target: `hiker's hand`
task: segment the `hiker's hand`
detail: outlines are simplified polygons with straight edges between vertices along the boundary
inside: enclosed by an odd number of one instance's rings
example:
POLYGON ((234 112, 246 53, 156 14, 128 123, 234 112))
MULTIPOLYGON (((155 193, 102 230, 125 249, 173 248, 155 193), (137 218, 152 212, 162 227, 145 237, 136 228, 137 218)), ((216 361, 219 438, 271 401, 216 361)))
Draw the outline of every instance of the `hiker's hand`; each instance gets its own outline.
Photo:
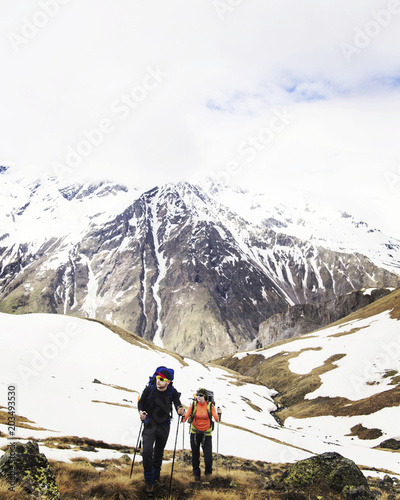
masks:
POLYGON ((221 420, 222 411, 220 407, 217 408, 218 421, 222 421, 221 420))
POLYGON ((140 411, 139 414, 140 420, 143 421, 146 419, 147 415, 148 414, 144 411, 140 411))
POLYGON ((184 410, 183 406, 178 407, 178 411, 177 409, 179 415, 182 416, 184 416, 185 412, 185 408, 184 410))

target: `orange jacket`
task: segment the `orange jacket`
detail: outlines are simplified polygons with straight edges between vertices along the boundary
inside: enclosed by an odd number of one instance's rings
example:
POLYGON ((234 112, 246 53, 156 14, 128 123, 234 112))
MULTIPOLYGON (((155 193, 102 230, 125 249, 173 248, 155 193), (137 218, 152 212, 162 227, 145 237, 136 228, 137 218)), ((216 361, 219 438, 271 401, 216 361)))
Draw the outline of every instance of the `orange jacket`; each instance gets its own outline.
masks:
MULTIPOLYGON (((209 429, 211 424, 208 413, 207 408, 207 402, 202 403, 196 402, 196 411, 195 416, 192 423, 197 430, 204 432, 209 429)), ((218 415, 214 406, 215 405, 211 405, 211 412, 213 417, 216 422, 218 422, 218 415)), ((193 408, 193 403, 192 403, 186 413, 185 418, 185 423, 191 415, 193 408)))

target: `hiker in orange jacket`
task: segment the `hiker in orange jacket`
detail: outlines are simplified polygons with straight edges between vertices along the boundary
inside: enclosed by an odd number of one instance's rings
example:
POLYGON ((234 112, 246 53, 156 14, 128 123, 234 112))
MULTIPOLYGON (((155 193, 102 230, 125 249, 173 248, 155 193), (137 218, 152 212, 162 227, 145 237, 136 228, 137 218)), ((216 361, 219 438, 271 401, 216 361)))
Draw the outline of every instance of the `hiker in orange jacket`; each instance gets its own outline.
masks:
POLYGON ((192 463, 193 473, 196 480, 200 480, 200 446, 202 446, 205 464, 205 475, 208 476, 212 474, 212 433, 213 427, 212 417, 218 423, 221 419, 221 408, 216 409, 211 402, 207 402, 207 390, 202 388, 196 392, 196 400, 190 406, 185 415, 184 422, 188 421, 191 423, 190 434, 190 441, 192 453, 192 463))

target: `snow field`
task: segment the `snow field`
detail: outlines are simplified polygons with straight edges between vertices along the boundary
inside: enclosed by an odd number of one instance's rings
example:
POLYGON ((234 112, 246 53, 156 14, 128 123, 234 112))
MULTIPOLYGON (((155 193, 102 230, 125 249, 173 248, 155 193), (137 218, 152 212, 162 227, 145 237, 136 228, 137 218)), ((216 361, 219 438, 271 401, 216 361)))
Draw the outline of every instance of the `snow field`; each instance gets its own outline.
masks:
MULTIPOLYGON (((360 464, 372 467, 381 467, 400 474, 400 465, 396 454, 368 448, 372 444, 344 436, 360 419, 325 417, 298 420, 288 419, 284 428, 278 425, 270 412, 276 409, 272 398, 276 391, 256 384, 244 384, 227 370, 186 359, 182 362, 177 358, 156 348, 151 349, 146 344, 132 345, 98 323, 66 316, 45 314, 15 315, 0 314, 0 349, 3 354, 0 369, 0 405, 6 407, 7 386, 13 384, 17 387, 17 413, 34 422, 33 429, 17 428, 17 437, 42 439, 48 436, 80 436, 131 447, 136 444, 140 423, 136 407, 138 398, 156 367, 163 364, 175 370, 175 386, 181 394, 182 404, 188 407, 198 387, 205 387, 214 391, 217 405, 222 408, 222 423, 213 432, 213 450, 217 450, 217 434, 220 453, 269 462, 292 462, 324 451, 336 451, 360 464), (46 430, 34 430, 39 427, 46 430)), ((363 418, 366 426, 379 427, 385 432, 393 434, 399 409, 397 407, 363 418)), ((48 456, 69 461, 73 456, 87 456, 92 459, 115 456, 113 451, 101 450, 97 453, 45 449, 41 448, 48 456)), ((182 448, 182 432, 185 427, 185 448, 189 449, 188 425, 180 424, 175 416, 166 449, 173 449, 179 424, 178 449, 182 448)), ((0 430, 7 436, 7 426, 2 424, 0 430)), ((7 442, 7 438, 1 438, 0 444, 7 442)), ((313 343, 316 337, 308 336, 313 343)), ((304 338, 300 345, 306 346, 304 338)))
MULTIPOLYGON (((306 395, 306 399, 313 399, 319 397, 344 397, 354 402, 394 388, 391 382, 390 372, 396 374, 400 365, 400 323, 396 319, 392 319, 388 311, 372 317, 345 323, 296 338, 282 345, 237 354, 233 356, 239 359, 251 354, 261 354, 267 359, 277 354, 298 352, 297 356, 289 360, 289 368, 293 373, 304 375, 321 366, 333 355, 343 353, 344 357, 332 363, 337 367, 320 375, 322 383, 318 389, 306 395)), ((399 471, 400 463, 395 454, 371 449, 388 438, 400 439, 396 424, 400 419, 400 406, 393 406, 365 415, 346 417, 327 416, 298 419, 290 417, 285 422, 285 429, 297 430, 298 434, 292 444, 316 452, 333 448, 340 453, 356 462, 367 466, 373 464, 373 455, 379 467, 399 471), (359 424, 369 429, 380 429, 383 435, 373 440, 362 440, 355 436, 349 436, 351 428, 359 424)))

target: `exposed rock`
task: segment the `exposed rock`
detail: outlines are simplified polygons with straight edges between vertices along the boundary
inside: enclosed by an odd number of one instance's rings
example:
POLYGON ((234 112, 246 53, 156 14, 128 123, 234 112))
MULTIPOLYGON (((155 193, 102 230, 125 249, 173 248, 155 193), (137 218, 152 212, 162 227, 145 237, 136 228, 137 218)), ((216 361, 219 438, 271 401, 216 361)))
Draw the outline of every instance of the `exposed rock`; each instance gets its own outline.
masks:
POLYGON ((372 499, 376 497, 370 491, 368 486, 362 485, 357 487, 353 486, 348 486, 348 485, 343 488, 342 493, 342 498, 347 500, 347 499, 351 500, 364 499, 372 499))
POLYGON ((0 460, 0 477, 3 477, 12 485, 18 484, 23 487, 25 491, 32 495, 32 498, 55 500, 61 499, 53 472, 44 454, 40 453, 37 443, 29 441, 26 445, 19 442, 14 442, 0 460))
POLYGON ((82 451, 89 452, 96 452, 97 454, 98 450, 93 446, 89 445, 85 446, 81 446, 80 448, 82 451))
POLYGON ((287 307, 284 311, 274 314, 267 320, 261 323, 259 328, 258 347, 263 347, 275 342, 293 337, 310 332, 328 325, 352 313, 361 308, 366 306, 390 293, 390 289, 380 288, 367 293, 359 290, 335 298, 320 304, 301 304, 287 307))
POLYGON ((288 468, 278 480, 274 482, 276 487, 289 491, 304 489, 317 485, 320 487, 324 486, 335 492, 340 493, 346 498, 373 498, 366 479, 360 470, 354 462, 334 452, 328 452, 298 462, 288 468))
POLYGON ((384 478, 379 480, 377 484, 381 491, 387 492, 388 498, 399 498, 398 493, 399 495, 398 481, 396 478, 396 484, 393 478, 388 475, 385 475, 384 478))
POLYGON ((399 450, 400 448, 400 441, 392 438, 387 440, 386 440, 381 443, 380 443, 379 447, 382 448, 386 448, 395 450, 399 450))

